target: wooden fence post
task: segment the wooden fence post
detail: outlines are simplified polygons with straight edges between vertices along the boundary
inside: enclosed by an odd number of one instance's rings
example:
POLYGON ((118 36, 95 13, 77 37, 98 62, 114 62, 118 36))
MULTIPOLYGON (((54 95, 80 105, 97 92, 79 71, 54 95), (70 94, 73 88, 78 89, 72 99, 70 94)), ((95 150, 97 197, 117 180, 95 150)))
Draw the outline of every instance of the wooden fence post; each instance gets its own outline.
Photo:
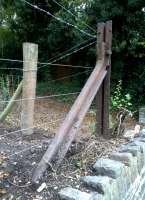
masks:
MULTIPOLYGON (((103 132, 102 125, 103 127, 102 120, 103 117, 102 108, 103 110, 102 105, 103 107, 102 100, 103 102, 102 95, 102 86, 101 86, 96 96, 96 131, 97 135, 101 135, 103 134, 102 130, 103 132)), ((98 24, 97 33, 97 62, 102 62, 104 59, 104 31, 105 25, 104 23, 100 23, 98 24)))
POLYGON ((12 97, 8 103, 6 107, 2 113, 0 115, 0 122, 3 122, 11 111, 13 107, 16 102, 17 101, 15 101, 20 94, 22 90, 22 85, 23 85, 22 81, 21 81, 16 90, 12 97))
POLYGON ((24 43, 23 46, 23 80, 22 103, 21 123, 21 125, 22 133, 25 135, 29 135, 33 134, 34 118, 34 108, 36 91, 36 87, 37 71, 38 50, 38 45, 31 43, 24 43), (28 130, 23 130, 23 129, 27 129, 28 130))
POLYGON ((103 130, 103 134, 105 137, 109 137, 110 135, 109 121, 110 105, 110 87, 111 69, 111 56, 112 38, 112 21, 107 21, 105 25, 105 64, 107 68, 107 74, 103 82, 103 94, 102 92, 103 98, 103 107, 102 113, 103 111, 103 118, 102 116, 103 122, 102 121, 103 126, 102 128, 103 130))
POLYGON ((103 61, 107 69, 107 74, 98 93, 96 97, 96 128, 97 134, 100 134, 106 137, 110 136, 109 131, 109 117, 110 97, 110 86, 111 66, 111 56, 112 36, 112 21, 109 21, 104 24, 105 23, 99 23, 98 25, 97 44, 97 60, 103 61))

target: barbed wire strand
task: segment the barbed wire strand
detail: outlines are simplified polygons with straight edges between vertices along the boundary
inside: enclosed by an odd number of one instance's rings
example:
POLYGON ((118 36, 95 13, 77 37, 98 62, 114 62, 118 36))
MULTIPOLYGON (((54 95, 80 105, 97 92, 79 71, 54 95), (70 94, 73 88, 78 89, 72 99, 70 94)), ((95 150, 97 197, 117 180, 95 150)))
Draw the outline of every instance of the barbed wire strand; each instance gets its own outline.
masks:
MULTIPOLYGON (((79 66, 75 65, 59 64, 55 63, 54 65, 54 62, 61 60, 64 58, 70 56, 68 55, 72 55, 72 54, 84 49, 85 48, 92 45, 92 44, 96 43, 96 39, 95 41, 84 46, 78 49, 76 49, 72 52, 65 54, 66 55, 59 54, 61 55, 62 55, 62 56, 56 59, 51 62, 49 62, 52 58, 48 60, 47 64, 46 62, 37 62, 37 63, 45 66, 39 67, 37 68, 40 69, 48 65, 64 67, 79 68, 91 68, 89 67, 79 66)), ((25 62, 29 62, 31 61, 26 61, 13 59, 5 58, 0 58, 0 61, 16 62, 20 62, 21 63, 25 62)), ((17 70, 24 71, 23 69, 19 68, 0 68, 0 69, 5 70, 17 70)), ((69 51, 74 48, 74 47, 69 50, 65 51, 65 52, 69 51)), ((83 44, 85 43, 80 44, 79 46, 83 44)), ((74 46, 77 47, 78 47, 78 45, 74 46)))
MULTIPOLYGON (((51 63, 41 63, 42 65, 46 65, 55 66, 64 67, 77 68, 82 68, 87 69, 91 67, 87 67, 76 65, 62 64, 56 64, 58 63, 54 64, 50 62, 51 63)), ((38 67, 38 69, 40 68, 42 67, 38 67)), ((39 64, 39 63, 38 62, 38 64, 39 64)))
POLYGON ((21 154, 29 150, 34 147, 38 147, 42 148, 43 143, 39 144, 33 145, 32 146, 24 149, 23 150, 9 155, 8 158, 21 154))
MULTIPOLYGON (((74 95, 79 93, 81 92, 74 92, 70 93, 64 93, 52 95, 46 96, 39 96, 35 98, 30 98, 20 99, 14 100, 11 102, 15 102, 24 101, 31 100, 44 99, 51 98, 55 97, 64 96, 74 95)), ((8 104, 9 100, 3 100, 1 101, 0 102, 1 103, 6 103, 7 102, 8 104)))
POLYGON ((5 129, 7 128, 0 128, 0 130, 5 129))
POLYGON ((29 2, 25 0, 20 0, 23 2, 27 4, 33 8, 45 13, 48 15, 52 17, 56 20, 62 23, 72 27, 79 31, 85 35, 93 38, 96 38, 96 36, 86 32, 87 31, 85 31, 81 29, 77 26, 68 22, 63 19, 59 17, 57 17, 48 11, 45 10, 41 8, 36 5, 32 4, 29 2))
POLYGON ((16 133, 20 133, 18 132, 29 130, 34 128, 36 127, 30 127, 28 128, 14 131, 1 135, 0 136, 0 140, 1 138, 2 137, 6 136, 16 133))
POLYGON ((24 76, 17 74, 16 74, 0 74, 0 77, 14 77, 19 78, 24 76))
MULTIPOLYGON (((0 140, 1 138, 2 137, 3 137, 13 134, 17 133, 28 130, 36 128, 39 128, 36 126, 32 126, 34 127, 25 128, 27 129, 22 129, 10 132, 6 133, 7 134, 0 135, 0 140)), ((64 118, 63 116, 63 118, 55 120, 55 121, 48 122, 47 125, 51 125, 55 123, 63 120, 64 118)), ((42 126, 47 123, 43 123, 43 124, 40 125, 42 126)))
POLYGON ((1 68, 0 66, 0 70, 18 70, 23 71, 23 69, 19 68, 1 68))
MULTIPOLYGON (((57 63, 54 64, 50 62, 36 62, 39 64, 43 65, 58 66, 66 67, 79 68, 89 68, 91 67, 87 67, 75 65, 59 64, 57 63)), ((22 63, 27 62, 25 63, 30 62, 31 62, 31 60, 27 61, 17 60, 10 59, 6 58, 8 59, 0 58, 0 61, 17 62, 21 62, 22 63)), ((1 69, 6 69, 4 70, 13 69, 24 71, 33 71, 31 70, 26 70, 19 68, 0 68, 1 69)))
MULTIPOLYGON (((77 16, 65 7, 61 4, 56 1, 57 0, 51 0, 58 5, 58 6, 62 8, 68 13, 76 19, 78 20, 76 21, 80 21, 79 17, 77 16)), ((96 33, 96 30, 86 23, 87 22, 81 21, 82 25, 83 24, 95 33, 96 33)))
MULTIPOLYGON (((48 82, 46 83, 55 82, 61 80, 62 80, 73 77, 77 76, 90 72, 92 70, 87 70, 87 71, 76 73, 66 76, 56 79, 52 80, 48 80, 48 82)), ((7 75, 6 74, 6 76, 7 76, 7 75)))
POLYGON ((51 82, 55 82, 61 80, 63 80, 69 78, 78 76, 86 73, 91 72, 91 70, 87 70, 87 71, 76 73, 68 76, 64 76, 64 77, 53 80, 48 81, 48 83, 51 82))
MULTIPOLYGON (((75 53, 88 47, 94 44, 95 43, 97 42, 95 41, 93 42, 78 49, 72 52, 60 57, 60 58, 57 59, 51 62, 52 65, 53 63, 63 59, 75 53)), ((47 66, 48 65, 50 64, 46 64, 46 65, 39 67, 38 70, 43 68, 47 66)))
MULTIPOLYGON (((22 99, 13 100, 13 102, 21 102, 25 100, 30 100, 43 99, 56 97, 60 96, 64 96, 69 95, 77 94, 80 92, 73 92, 75 93, 70 93, 58 94, 54 95, 44 96, 33 98, 28 98, 24 99, 20 98, 22 99)), ((87 71, 76 73, 68 76, 64 76, 64 77, 53 80, 48 81, 48 83, 51 82, 53 82, 66 79, 67 78, 78 76, 89 72, 92 70, 87 70, 87 71)), ((7 103, 10 101, 8 100, 0 100, 0 103, 7 103)))
MULTIPOLYGON (((26 148, 21 151, 14 153, 8 156, 8 158, 9 158, 16 155, 22 154, 22 153, 27 151, 31 149, 31 148, 38 147, 42 148, 43 144, 43 142, 40 144, 33 145, 30 147, 26 148)), ((88 126, 87 125, 87 127, 88 127, 88 126)))
POLYGON ((64 51, 65 52, 59 53, 53 57, 48 60, 49 63, 50 61, 55 59, 63 55, 68 53, 69 52, 70 54, 70 51, 74 50, 74 49, 79 47, 87 43, 92 41, 92 38, 88 40, 86 40, 83 42, 79 43, 79 44, 74 46, 69 49, 64 51))
MULTIPOLYGON (((64 51, 65 52, 60 53, 57 55, 53 57, 46 61, 48 62, 56 58, 56 57, 60 57, 60 55, 65 54, 66 54, 66 52, 73 50, 76 48, 81 46, 89 42, 90 41, 94 40, 92 38, 87 40, 86 40, 74 46, 69 49, 64 51)), ((0 61, 5 61, 20 62, 21 63, 25 61, 18 59, 1 58, 0 57, 0 61)), ((41 64, 41 62, 38 63, 41 64)))

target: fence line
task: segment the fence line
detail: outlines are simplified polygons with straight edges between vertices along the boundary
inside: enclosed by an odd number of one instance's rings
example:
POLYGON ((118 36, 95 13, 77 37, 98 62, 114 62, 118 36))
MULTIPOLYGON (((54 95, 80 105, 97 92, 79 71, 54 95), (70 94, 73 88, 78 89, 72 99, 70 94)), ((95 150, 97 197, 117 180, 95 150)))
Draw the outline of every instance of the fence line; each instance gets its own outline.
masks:
MULTIPOLYGON (((39 144, 33 145, 32 146, 24 149, 23 150, 10 155, 7 157, 9 158, 13 156, 18 155, 24 152, 29 150, 34 147, 38 147, 42 148, 43 143, 39 144)), ((88 126, 83 126, 86 127, 90 127, 88 126)), ((62 119, 61 118, 61 120, 62 120, 62 119)), ((34 126, 34 128, 35 128, 35 127, 34 126)))
MULTIPOLYGON (((82 66, 74 65, 61 64, 55 63, 54 62, 64 59, 64 58, 69 56, 73 54, 78 52, 79 51, 84 49, 94 44, 95 42, 96 44, 96 40, 86 45, 79 48, 80 49, 75 49, 74 51, 61 56, 62 57, 60 57, 56 59, 51 62, 38 62, 38 64, 43 65, 44 65, 44 66, 37 68, 40 69, 48 65, 53 66, 59 66, 77 68, 89 68, 91 67, 86 67, 82 66)), ((0 61, 16 62, 24 63, 23 62, 25 61, 21 60, 16 60, 5 58, 7 59, 3 58, 0 58, 0 61)), ((15 69, 24 71, 22 70, 24 69, 18 68, 0 68, 1 69, 7 69, 5 70, 10 69, 15 69)), ((30 62, 30 60, 26 61, 24 62, 30 62)))
MULTIPOLYGON (((72 77, 78 76, 86 73, 91 72, 91 70, 87 70, 87 71, 76 73, 66 76, 56 79, 52 80, 48 80, 48 82, 46 83, 53 82, 66 79, 72 77)), ((7 75, 3 74, 5 76, 12 76, 14 75, 9 75, 5 74, 7 75)), ((20 77, 24 77, 22 76, 20 76, 20 77)), ((19 78, 19 74, 18 76, 19 78)), ((1 76, 0 75, 0 77, 1 77, 1 76)))
MULTIPOLYGON (((55 0, 51 0, 58 5, 58 6, 62 8, 68 13, 76 19, 76 17, 78 21, 79 20, 80 21, 79 17, 74 14, 69 10, 65 8, 62 4, 59 3, 55 0)), ((87 24, 83 21, 80 22, 83 24, 87 26, 85 27, 87 27, 95 33, 96 33, 96 30, 91 27, 91 26, 87 24)))
MULTIPOLYGON (((42 99, 56 97, 60 96, 64 96, 69 95, 77 94, 80 92, 74 92, 72 93, 67 93, 63 94, 65 93, 61 94, 52 95, 46 96, 42 96, 34 98, 30 98, 20 99, 13 100, 13 102, 17 102, 21 101, 21 102, 25 100, 31 100, 42 99)), ((87 70, 87 71, 76 73, 73 74, 68 76, 64 76, 64 77, 48 81, 48 83, 55 82, 57 81, 66 79, 71 77, 75 77, 86 73, 91 72, 91 70, 87 70)), ((0 103, 7 103, 10 101, 8 100, 1 100, 0 103)))
POLYGON ((23 77, 23 75, 17 74, 0 74, 0 77, 7 77, 5 76, 10 77, 19 77, 17 78, 22 77, 23 77))
MULTIPOLYGON (((45 65, 49 64, 47 65, 58 66, 70 67, 83 68, 89 68, 91 67, 87 67, 76 65, 72 65, 62 64, 56 63, 54 64, 50 62, 36 62, 40 65, 45 65)), ((25 63, 23 62, 27 63, 28 61, 28 63, 32 61, 30 60, 25 61, 21 60, 15 60, 7 58, 0 58, 0 61, 13 62, 25 63)), ((23 69, 19 68, 0 68, 1 69, 19 69, 23 71, 25 71, 23 69)))
POLYGON ((19 130, 11 132, 1 135, 0 136, 0 140, 1 138, 2 137, 7 136, 12 134, 21 132, 22 131, 28 130, 33 128, 35 127, 30 127, 28 128, 19 130))
MULTIPOLYGON (((92 67, 87 67, 76 65, 62 64, 54 63, 52 63, 56 61, 54 61, 50 63, 48 62, 49 63, 46 62, 42 63, 38 62, 38 64, 44 65, 47 66, 45 65, 55 66, 59 66, 62 67, 60 66, 65 67, 80 68, 84 68, 85 69, 90 68, 92 67)), ((37 68, 39 69, 45 67, 43 66, 41 67, 37 68)), ((60 59, 60 58, 59 57, 59 59, 60 59)))
MULTIPOLYGON (((83 69, 87 68, 91 68, 89 67, 87 67, 76 65, 60 64, 56 63, 55 64, 47 62, 37 62, 38 64, 43 65, 58 66, 66 67, 79 68, 85 68, 83 69)), ((22 60, 18 60, 6 59, 0 58, 0 61, 2 61, 15 62, 24 63, 24 61, 22 60)), ((5 69, 6 70, 11 69, 25 71, 33 71, 31 70, 25 70, 21 68, 0 68, 1 69, 5 69)), ((25 62, 30 62, 30 60, 26 61, 25 62)))
POLYGON ((43 143, 39 144, 33 145, 32 146, 22 150, 22 151, 17 152, 12 154, 8 156, 8 158, 12 157, 16 155, 18 155, 29 150, 34 147, 38 147, 42 148, 43 143), (41 145, 41 146, 40 147, 40 145, 41 145))
POLYGON ((88 72, 91 72, 93 70, 87 70, 87 71, 76 73, 73 74, 68 76, 64 76, 64 77, 53 80, 48 81, 47 83, 52 82, 53 82, 66 79, 69 78, 78 76, 84 74, 88 72))
MULTIPOLYGON (((27 129, 22 129, 10 132, 6 133, 7 134, 0 135, 0 140, 2 136, 3 137, 13 134, 18 133, 19 133, 19 132, 31 129, 37 128, 37 126, 32 126, 34 127, 25 128, 27 129)), ((49 125, 53 125, 52 124, 60 121, 64 119, 65 118, 60 118, 62 119, 58 119, 54 121, 51 121, 50 123, 46 123, 49 125)), ((45 123, 42 124, 42 125, 43 126, 45 123)))
MULTIPOLYGON (((55 58, 57 58, 57 59, 61 57, 59 56, 63 56, 66 55, 67 52, 72 50, 86 43, 87 42, 88 42, 93 39, 88 39, 90 40, 85 40, 84 42, 79 44, 80 45, 75 45, 75 46, 61 53, 60 53, 57 55, 51 58, 46 62, 48 63, 44 62, 46 63, 40 62, 37 63, 40 64, 44 64, 55 65, 53 66, 57 65, 55 66, 59 65, 62 66, 60 65, 64 66, 64 64, 56 64, 58 63, 53 64, 51 63, 55 61, 55 58), (52 62, 49 61, 53 60, 52 61, 52 62)), ((0 58, 0 61, 17 62, 22 63, 25 61, 21 60, 15 59, 4 58, 0 58)), ((79 66, 69 65, 65 65, 65 66, 80 67, 82 68, 84 66, 79 66)), ((18 68, 2 68, 5 69, 18 69, 22 70, 24 69, 18 68)), ((73 52, 69 52, 73 54, 74 50, 73 52)), ((2 69, 1 67, 0 69, 2 69)))
POLYGON ((63 51, 65 52, 59 53, 53 57, 48 60, 49 63, 51 61, 52 59, 52 61, 58 57, 62 56, 64 54, 68 53, 70 51, 74 50, 74 49, 83 45, 84 45, 90 41, 91 43, 92 39, 92 38, 88 40, 86 40, 83 42, 70 48, 70 49, 63 51))
POLYGON ((0 70, 16 70, 23 71, 23 69, 19 68, 1 68, 0 66, 0 70))
MULTIPOLYGON (((25 101, 26 99, 26 101, 29 100, 45 99, 50 98, 62 96, 65 96, 78 94, 81 92, 73 92, 71 93, 65 93, 53 95, 45 96, 39 96, 35 98, 29 98, 21 99, 13 100, 13 102, 25 101)), ((0 103, 5 103, 10 101, 7 100, 4 100, 0 101, 0 103)))
POLYGON ((56 20, 62 23, 72 27, 76 29, 85 35, 93 38, 96 38, 96 35, 91 35, 93 34, 88 33, 85 31, 81 29, 77 26, 68 22, 63 19, 59 17, 57 17, 49 12, 50 11, 47 11, 41 8, 36 5, 30 3, 25 0, 20 0, 23 2, 27 4, 33 8, 45 13, 50 16, 54 18, 56 20))
MULTIPOLYGON (((72 52, 60 57, 60 58, 57 59, 51 62, 51 65, 55 62, 59 61, 73 54, 78 52, 79 51, 84 49, 94 44, 95 42, 96 44, 96 39, 95 41, 84 46, 76 50, 75 50, 72 52)), ((47 64, 41 67, 38 67, 38 70, 47 66, 48 65, 50 64, 47 64)))

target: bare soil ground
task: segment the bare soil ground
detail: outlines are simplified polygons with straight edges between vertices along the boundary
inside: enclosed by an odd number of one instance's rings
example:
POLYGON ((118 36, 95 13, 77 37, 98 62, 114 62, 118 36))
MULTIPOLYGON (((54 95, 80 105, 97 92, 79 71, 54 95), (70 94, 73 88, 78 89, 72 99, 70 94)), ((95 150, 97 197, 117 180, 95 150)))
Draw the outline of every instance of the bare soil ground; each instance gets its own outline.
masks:
POLYGON ((92 167, 96 160, 101 157, 106 157, 120 145, 126 142, 124 139, 118 138, 114 138, 107 140, 101 137, 92 135, 93 130, 91 126, 95 119, 94 113, 91 110, 87 115, 79 132, 79 136, 75 142, 72 145, 64 161, 61 166, 57 171, 50 169, 47 170, 42 181, 46 183, 46 188, 40 193, 37 192, 31 184, 31 179, 33 171, 39 161, 46 150, 50 142, 69 109, 70 105, 68 105, 51 100, 52 101, 37 101, 35 112, 35 125, 34 134, 31 136, 24 137, 21 132, 9 134, 11 132, 19 129, 20 123, 20 107, 18 106, 15 108, 13 113, 8 118, 6 123, 0 125, 0 199, 5 200, 55 200, 59 199, 57 194, 60 189, 70 185, 76 188, 82 187, 79 184, 79 180, 80 176, 91 174, 93 174, 92 167))
MULTIPOLYGON (((72 105, 61 102, 56 101, 54 100, 42 99, 40 100, 36 100, 35 105, 35 120, 34 124, 35 128, 44 130, 50 133, 52 134, 50 135, 55 135, 55 134, 63 121, 71 106, 72 105)), ((93 130, 93 124, 95 120, 95 112, 91 109, 90 109, 84 120, 84 121, 80 129, 78 135, 78 139, 80 135, 82 137, 80 138, 88 137, 92 134, 93 130)), ((12 114, 9 115, 7 119, 7 123, 4 124, 4 126, 9 128, 11 127, 15 127, 19 128, 20 127, 21 111, 21 103, 17 105, 14 107, 12 114)))

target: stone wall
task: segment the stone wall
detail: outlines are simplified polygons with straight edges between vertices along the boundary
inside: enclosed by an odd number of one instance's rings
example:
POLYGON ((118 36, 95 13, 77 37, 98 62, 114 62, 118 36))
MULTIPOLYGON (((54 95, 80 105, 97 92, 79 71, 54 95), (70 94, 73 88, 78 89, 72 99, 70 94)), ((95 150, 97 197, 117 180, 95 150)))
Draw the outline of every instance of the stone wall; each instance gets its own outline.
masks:
POLYGON ((89 176, 81 177, 80 181, 81 181, 83 191, 76 189, 70 187, 62 189, 59 193, 60 199, 65 200, 145 200, 145 130, 142 130, 139 137, 134 139, 127 144, 122 146, 114 153, 112 153, 110 157, 106 159, 102 159, 97 160, 93 167, 94 169, 94 176, 89 176))

